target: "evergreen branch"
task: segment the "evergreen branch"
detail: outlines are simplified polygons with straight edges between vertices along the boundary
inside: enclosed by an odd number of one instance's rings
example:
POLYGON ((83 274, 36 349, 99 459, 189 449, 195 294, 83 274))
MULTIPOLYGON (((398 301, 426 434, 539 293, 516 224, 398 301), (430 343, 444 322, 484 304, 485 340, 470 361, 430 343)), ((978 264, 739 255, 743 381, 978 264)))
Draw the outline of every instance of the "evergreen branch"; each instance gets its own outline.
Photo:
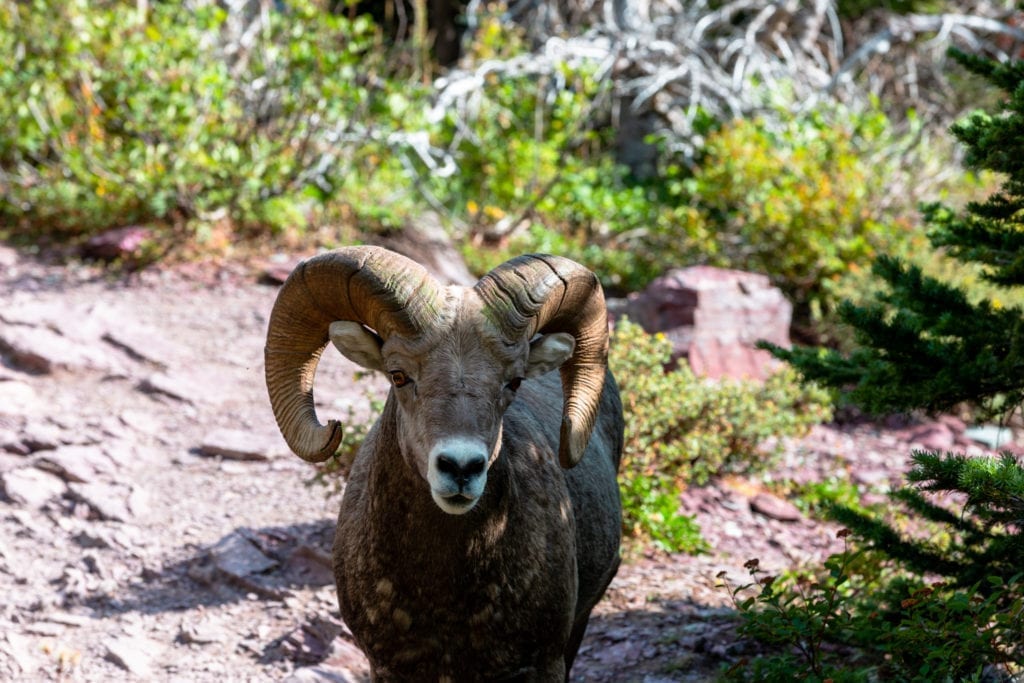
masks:
POLYGON ((853 531, 856 535, 866 540, 871 547, 878 550, 919 574, 935 573, 947 577, 958 577, 967 566, 964 562, 948 557, 942 550, 922 541, 909 541, 901 537, 892 527, 882 520, 869 517, 859 512, 843 506, 833 506, 828 513, 834 520, 853 531))

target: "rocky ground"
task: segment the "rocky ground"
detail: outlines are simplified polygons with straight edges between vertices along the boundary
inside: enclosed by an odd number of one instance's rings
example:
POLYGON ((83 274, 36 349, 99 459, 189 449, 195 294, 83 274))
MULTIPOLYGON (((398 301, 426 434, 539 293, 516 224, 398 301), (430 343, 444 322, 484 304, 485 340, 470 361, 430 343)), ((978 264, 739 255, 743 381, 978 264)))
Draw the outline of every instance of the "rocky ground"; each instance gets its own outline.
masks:
MULTIPOLYGON (((179 267, 114 278, 92 267, 43 265, 0 245, 0 596, 0 680, 365 681, 365 664, 336 615, 328 554, 337 501, 310 483, 311 467, 289 454, 276 431, 263 388, 262 337, 277 288, 258 282, 261 271, 237 264, 179 267)), ((596 611, 572 676, 576 681, 657 682, 709 680, 721 666, 743 656, 729 595, 716 577, 722 570, 734 585, 747 577, 742 563, 756 556, 769 571, 818 562, 840 547, 833 527, 807 518, 789 502, 767 492, 765 482, 735 478, 687 492, 682 507, 696 517, 713 551, 703 556, 638 555, 626 563, 596 611)), ((947 420, 888 428, 870 424, 817 427, 807 438, 787 444, 777 479, 848 479, 875 500, 898 478, 912 444, 964 447, 961 423, 947 420)), ((320 414, 367 410, 364 386, 353 379, 354 366, 329 353, 317 376, 320 414)))

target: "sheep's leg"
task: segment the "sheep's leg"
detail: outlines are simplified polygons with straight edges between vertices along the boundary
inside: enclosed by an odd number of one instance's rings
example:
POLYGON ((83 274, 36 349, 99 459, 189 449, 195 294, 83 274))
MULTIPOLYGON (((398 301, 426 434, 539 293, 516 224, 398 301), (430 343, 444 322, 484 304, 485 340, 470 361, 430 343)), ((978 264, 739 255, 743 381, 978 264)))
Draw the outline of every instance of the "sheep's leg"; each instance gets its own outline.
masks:
POLYGON ((564 660, 559 659, 546 666, 539 669, 535 678, 524 679, 532 683, 562 683, 568 679, 568 671, 565 667, 564 660))
POLYGON ((568 682, 571 668, 583 639, 590 616, 592 610, 604 595, 608 587, 616 574, 621 562, 621 557, 617 556, 603 578, 601 590, 596 593, 598 599, 581 611, 574 624, 566 645, 564 660, 565 669, 564 681, 568 682))

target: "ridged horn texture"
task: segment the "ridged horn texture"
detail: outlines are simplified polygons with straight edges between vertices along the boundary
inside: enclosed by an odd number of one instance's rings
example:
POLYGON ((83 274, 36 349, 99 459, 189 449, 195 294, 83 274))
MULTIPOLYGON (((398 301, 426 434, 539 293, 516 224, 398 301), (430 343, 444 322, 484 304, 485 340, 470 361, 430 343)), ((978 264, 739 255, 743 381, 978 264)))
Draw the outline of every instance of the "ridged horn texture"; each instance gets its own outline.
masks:
POLYGON ((508 261, 482 277, 475 287, 484 303, 488 318, 508 340, 530 339, 534 335, 561 332, 571 334, 576 340, 575 352, 560 370, 564 398, 559 451, 560 464, 564 468, 574 467, 582 457, 593 429, 606 373, 609 335, 603 291, 596 276, 580 264, 565 258, 546 255, 526 255, 508 261))
POLYGON ((332 322, 342 320, 358 322, 374 330, 385 340, 392 334, 415 335, 437 319, 441 288, 424 268, 410 259, 377 247, 349 247, 318 255, 301 263, 289 276, 279 292, 271 313, 265 349, 266 382, 272 408, 279 427, 290 448, 302 459, 320 463, 333 455, 342 440, 342 424, 335 419, 322 426, 316 415, 313 392, 314 375, 322 352, 329 340, 329 327, 332 322))

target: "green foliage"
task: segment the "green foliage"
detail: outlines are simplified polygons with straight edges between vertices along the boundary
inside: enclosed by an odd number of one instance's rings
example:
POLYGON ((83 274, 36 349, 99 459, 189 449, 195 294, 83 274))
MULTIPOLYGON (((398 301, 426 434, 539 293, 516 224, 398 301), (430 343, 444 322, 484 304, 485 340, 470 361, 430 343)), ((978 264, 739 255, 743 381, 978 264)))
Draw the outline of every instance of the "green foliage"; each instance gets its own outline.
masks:
POLYGON ((151 3, 144 17, 137 13, 135 3, 32 0, 0 3, 0 56, 7 67, 0 75, 0 219, 26 237, 41 232, 74 235, 133 222, 191 225, 227 218, 237 226, 256 225, 275 231, 304 221, 307 206, 331 192, 344 181, 347 161, 332 148, 327 133, 344 131, 358 113, 370 107, 370 93, 360 79, 375 32, 370 21, 327 15, 312 2, 289 2, 287 13, 274 12, 252 45, 229 54, 227 14, 215 4, 151 3))
MULTIPOLYGON (((797 573, 782 577, 764 575, 756 558, 744 563, 752 578, 752 582, 728 589, 734 605, 745 617, 739 633, 768 644, 776 654, 756 658, 752 663, 742 662, 725 672, 725 680, 775 681, 780 680, 803 680, 868 681, 869 677, 851 672, 847 666, 850 658, 850 648, 837 649, 833 646, 852 628, 852 615, 843 608, 843 603, 871 583, 870 579, 856 584, 850 582, 850 569, 857 557, 849 551, 830 557, 820 575, 797 573)), ((723 571, 717 578, 726 578, 723 571)))
POLYGON ((856 510, 861 510, 860 501, 860 490, 857 485, 845 478, 834 477, 818 482, 811 482, 795 487, 793 501, 797 507, 806 512, 822 515, 837 505, 856 510))
POLYGON ((881 149, 901 146, 884 114, 875 109, 860 114, 838 109, 793 116, 781 125, 760 119, 734 121, 709 134, 699 168, 683 182, 680 197, 695 210, 685 228, 696 247, 712 264, 768 273, 796 305, 798 314, 818 321, 834 307, 843 279, 867 266, 876 253, 897 250, 907 238, 907 225, 895 219, 877 198, 887 193, 896 173, 878 158, 881 149))
POLYGON ((579 261, 599 274, 605 286, 618 290, 640 288, 656 275, 656 260, 650 248, 622 238, 632 231, 641 230, 657 210, 644 188, 632 184, 625 169, 615 163, 609 151, 608 132, 595 132, 593 110, 608 94, 609 84, 595 77, 596 65, 565 66, 555 78, 513 72, 489 76, 474 94, 472 111, 452 107, 433 133, 434 143, 452 154, 459 169, 452 176, 427 178, 432 194, 454 214, 465 219, 474 233, 495 233, 503 239, 500 247, 485 253, 474 244, 465 250, 473 270, 484 272, 512 255, 527 252, 557 253, 579 261))
POLYGON ((640 180, 616 163, 608 131, 587 129, 609 86, 594 77, 595 66, 583 65, 566 70, 557 83, 529 75, 503 75, 490 78, 475 95, 472 117, 453 109, 435 136, 438 146, 453 150, 459 172, 434 184, 434 193, 457 214, 464 215, 475 231, 511 236, 491 255, 468 249, 481 272, 513 252, 555 251, 578 260, 599 273, 605 286, 619 291, 640 288, 667 266, 698 262, 768 273, 808 316, 820 321, 833 305, 848 273, 865 268, 877 252, 896 249, 908 239, 908 230, 878 198, 890 190, 903 170, 888 158, 912 136, 897 136, 879 108, 857 113, 842 108, 784 117, 786 123, 763 119, 722 123, 706 120, 707 135, 698 166, 686 165, 664 149, 656 176, 640 180))
POLYGON ((1020 341, 1024 332, 1024 309, 1004 306, 985 300, 972 304, 963 290, 923 274, 920 268, 907 265, 896 259, 881 255, 872 270, 891 287, 877 295, 878 302, 856 305, 846 300, 839 308, 840 317, 853 327, 859 348, 847 356, 838 351, 807 348, 783 349, 765 344, 776 356, 794 364, 808 379, 844 390, 844 401, 857 404, 876 414, 920 407, 933 411, 948 410, 965 401, 980 404, 995 412, 1020 404, 1024 394, 1020 380, 1024 366, 1024 347, 1020 341))
MULTIPOLYGON (((997 457, 971 457, 956 453, 915 452, 908 479, 913 485, 891 495, 907 518, 879 517, 837 505, 830 513, 902 574, 880 585, 876 596, 845 605, 854 623, 842 640, 873 660, 879 672, 904 680, 978 680, 986 664, 1004 665, 1011 676, 1024 674, 1024 464, 1009 452, 997 457), (947 508, 934 494, 953 493, 966 502, 962 514, 947 508), (941 576, 946 580, 926 586, 923 576, 941 576)), ((892 258, 879 258, 874 271, 888 286, 869 305, 844 304, 839 314, 853 326, 861 347, 849 355, 813 349, 772 351, 796 365, 805 376, 845 390, 849 398, 871 410, 946 409, 965 401, 1007 416, 1024 402, 1024 308, 1008 307, 995 298, 974 300, 967 292, 892 258)), ((953 129, 968 148, 967 162, 1005 175, 1001 189, 983 202, 969 203, 965 218, 935 204, 925 208, 934 244, 949 250, 954 257, 980 267, 983 276, 998 286, 1024 286, 1024 263, 1021 259, 1024 198, 1024 166, 1019 131, 1024 122, 1024 62, 1004 65, 959 54, 958 60, 1004 92, 1002 111, 996 116, 976 113, 953 129)))
POLYGON ((943 575, 960 588, 982 583, 993 577, 1008 583, 1024 566, 1024 545, 1021 541, 1020 521, 1024 519, 1024 469, 1014 456, 1005 454, 998 458, 916 452, 912 455, 913 467, 907 477, 916 487, 899 490, 891 496, 910 512, 924 530, 915 537, 898 532, 890 520, 880 519, 863 512, 839 506, 832 510, 832 516, 915 573, 943 575), (957 514, 925 496, 922 492, 956 492, 966 496, 965 514, 957 514))
MULTIPOLYGON (((921 407, 942 411, 964 401, 983 405, 991 411, 1008 413, 1024 402, 1024 307, 1008 306, 996 298, 975 301, 964 289, 923 274, 920 268, 889 257, 879 257, 873 271, 887 286, 871 304, 844 303, 839 312, 842 319, 853 327, 861 348, 849 356, 812 349, 783 350, 771 347, 774 354, 796 365, 807 378, 847 390, 847 397, 875 412, 921 407)), ((1006 287, 1024 285, 1024 211, 1024 168, 1019 131, 1024 122, 1024 63, 1001 65, 955 53, 965 66, 986 77, 1005 92, 1003 111, 999 117, 976 113, 952 129, 968 147, 967 160, 979 168, 1006 174, 1001 188, 984 202, 969 202, 965 218, 937 204, 924 207, 932 229, 930 237, 935 245, 949 250, 956 258, 980 266, 987 281, 1006 287)))
POLYGON ((663 335, 649 335, 630 321, 621 321, 616 328, 608 362, 618 381, 626 419, 626 437, 620 480, 627 533, 640 537, 653 536, 666 549, 681 550, 668 541, 676 532, 663 529, 652 533, 652 528, 679 526, 672 516, 680 492, 688 483, 703 484, 712 476, 732 472, 751 472, 771 467, 774 453, 761 447, 768 437, 800 436, 812 425, 830 418, 827 394, 812 387, 800 388, 792 372, 780 372, 762 384, 727 380, 710 381, 697 378, 686 364, 669 371, 664 370, 671 357, 672 345, 663 335))
POLYGON ((822 572, 794 574, 779 578, 762 574, 757 559, 746 563, 753 582, 729 589, 734 603, 743 615, 742 634, 768 645, 771 653, 730 668, 725 680, 761 681, 796 680, 872 681, 882 679, 920 682, 979 680, 988 665, 1001 665, 1009 672, 1024 670, 1024 653, 1020 636, 1024 628, 1024 575, 1018 574, 1007 582, 995 576, 960 589, 942 581, 924 580, 896 568, 884 554, 848 547, 843 552, 828 558, 822 572))
POLYGON ((620 487, 624 508, 624 525, 628 533, 634 537, 642 539, 664 552, 680 552, 690 554, 701 554, 709 551, 710 547, 701 535, 700 527, 693 518, 679 512, 679 488, 666 477, 654 474, 620 477, 620 487))

